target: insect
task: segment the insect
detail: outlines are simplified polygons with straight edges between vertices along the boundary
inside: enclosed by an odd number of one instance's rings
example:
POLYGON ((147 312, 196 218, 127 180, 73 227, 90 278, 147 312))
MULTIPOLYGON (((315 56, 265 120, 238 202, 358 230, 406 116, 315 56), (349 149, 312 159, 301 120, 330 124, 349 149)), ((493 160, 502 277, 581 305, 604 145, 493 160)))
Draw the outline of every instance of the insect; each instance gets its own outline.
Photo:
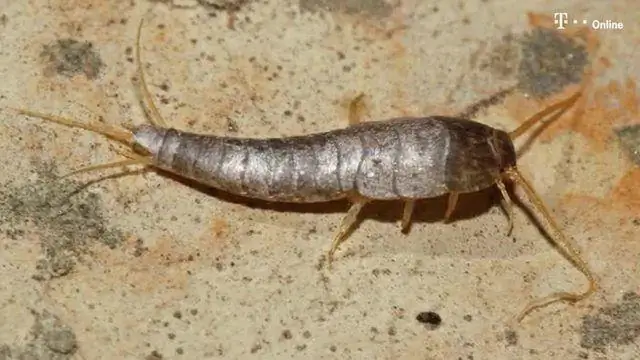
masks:
POLYGON ((510 233, 513 227, 512 203, 504 182, 511 181, 523 188, 527 197, 547 224, 547 231, 559 250, 589 281, 589 288, 582 292, 556 292, 528 303, 515 319, 519 323, 530 311, 559 301, 576 302, 589 296, 598 289, 595 277, 575 246, 563 233, 531 185, 518 171, 513 140, 549 116, 552 121, 566 111, 580 96, 580 92, 537 113, 512 132, 507 132, 467 119, 440 116, 395 118, 388 120, 353 124, 349 127, 311 135, 262 139, 229 137, 199 134, 169 128, 156 107, 147 88, 140 58, 141 21, 137 31, 136 58, 144 110, 150 123, 130 128, 94 122, 83 122, 23 109, 14 109, 21 114, 98 133, 127 147, 124 160, 86 167, 74 173, 131 165, 140 165, 162 169, 209 186, 242 196, 270 201, 307 203, 322 202, 348 198, 351 204, 334 237, 327 256, 329 264, 364 206, 372 200, 399 200, 405 202, 400 228, 408 229, 416 200, 449 194, 445 220, 450 217, 456 206, 459 195, 497 186, 507 214, 510 233))

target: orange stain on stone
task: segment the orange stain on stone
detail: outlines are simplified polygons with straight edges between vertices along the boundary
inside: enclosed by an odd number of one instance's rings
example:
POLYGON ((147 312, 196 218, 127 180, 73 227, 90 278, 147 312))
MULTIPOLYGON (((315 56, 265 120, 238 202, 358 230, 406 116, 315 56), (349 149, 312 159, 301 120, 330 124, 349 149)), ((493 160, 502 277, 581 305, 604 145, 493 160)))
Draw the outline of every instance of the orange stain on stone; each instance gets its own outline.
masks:
MULTIPOLYGON (((616 81, 611 81, 607 85, 591 90, 587 89, 572 110, 568 111, 565 115, 548 126, 538 137, 538 141, 547 142, 561 134, 570 131, 580 134, 588 140, 593 150, 600 152, 605 151, 610 145, 615 135, 615 129, 619 127, 632 124, 638 119, 640 98, 637 93, 635 80, 629 78, 622 84, 616 81)), ((535 113, 536 106, 532 101, 521 97, 510 99, 507 104, 507 109, 512 116, 520 121, 526 119, 525 111, 529 114, 535 113)), ((537 107, 541 108, 569 95, 555 96, 551 99, 546 100, 537 107)))
POLYGON ((640 169, 636 167, 625 174, 611 192, 611 202, 620 206, 624 209, 637 216, 640 214, 640 192, 638 192, 638 186, 640 183, 640 169))
MULTIPOLYGON (((598 53, 600 49, 600 42, 596 33, 587 27, 572 27, 558 32, 562 36, 572 38, 584 45, 591 58, 598 61, 592 61, 592 66, 586 69, 580 86, 583 94, 573 107, 559 119, 545 128, 539 135, 537 140, 543 142, 548 141, 567 131, 572 131, 582 135, 589 143, 594 151, 602 152, 606 150, 614 138, 614 130, 618 127, 631 124, 638 120, 640 99, 637 92, 636 80, 629 77, 622 82, 613 80, 603 86, 596 86, 595 81, 601 75, 614 65, 610 59, 598 53)), ((572 86, 570 91, 568 89, 543 101, 538 101, 520 96, 514 96, 507 100, 506 105, 509 114, 515 119, 522 122, 530 115, 553 103, 569 96, 577 89, 572 86)), ((544 14, 528 13, 530 26, 556 30, 552 15, 544 14)))
POLYGON ((622 177, 607 195, 601 198, 593 196, 580 194, 568 194, 564 196, 562 203, 566 209, 578 209, 583 216, 592 216, 593 226, 598 226, 602 219, 602 215, 606 213, 616 213, 622 215, 619 219, 619 225, 624 225, 632 221, 638 221, 640 218, 640 192, 637 191, 637 187, 640 182, 640 168, 633 168, 622 177))

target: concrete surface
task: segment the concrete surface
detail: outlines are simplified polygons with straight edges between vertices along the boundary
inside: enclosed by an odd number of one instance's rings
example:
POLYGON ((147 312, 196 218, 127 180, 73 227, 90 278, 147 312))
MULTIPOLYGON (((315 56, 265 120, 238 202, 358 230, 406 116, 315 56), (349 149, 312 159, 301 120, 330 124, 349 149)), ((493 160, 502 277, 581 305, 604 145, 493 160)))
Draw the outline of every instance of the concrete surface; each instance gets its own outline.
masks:
POLYGON ((638 135, 638 97, 640 4, 636 1, 365 1, 361 0, 239 1, 198 1, 4 0, 0 9, 0 146, 5 170, 0 172, 0 359, 640 359, 640 200, 637 158, 638 135), (274 136, 303 134, 346 126, 347 102, 361 91, 367 95, 368 119, 380 119, 402 115, 455 114, 507 87, 518 85, 506 98, 483 102, 472 110, 477 121, 512 130, 530 114, 584 86, 585 95, 573 110, 545 129, 520 157, 520 165, 600 279, 601 290, 574 306, 556 304, 532 313, 519 327, 509 328, 505 324, 529 299, 556 290, 580 290, 587 282, 548 242, 527 212, 527 201, 517 208, 513 235, 506 237, 507 222, 494 189, 462 198, 451 224, 442 223, 445 199, 420 202, 410 234, 398 231, 401 204, 386 203, 370 205, 360 226, 342 246, 332 272, 325 267, 323 257, 347 204, 292 206, 249 201, 194 186, 154 172, 106 178, 117 170, 56 179, 61 173, 118 158, 106 140, 92 134, 17 115, 6 107, 23 107, 89 121, 98 117, 111 124, 142 124, 144 119, 137 95, 132 47, 138 22, 147 13, 142 53, 150 89, 163 116, 176 128, 238 136, 274 136), (623 30, 599 30, 571 23, 562 31, 553 24, 553 12, 566 12, 570 18, 622 22, 623 30))

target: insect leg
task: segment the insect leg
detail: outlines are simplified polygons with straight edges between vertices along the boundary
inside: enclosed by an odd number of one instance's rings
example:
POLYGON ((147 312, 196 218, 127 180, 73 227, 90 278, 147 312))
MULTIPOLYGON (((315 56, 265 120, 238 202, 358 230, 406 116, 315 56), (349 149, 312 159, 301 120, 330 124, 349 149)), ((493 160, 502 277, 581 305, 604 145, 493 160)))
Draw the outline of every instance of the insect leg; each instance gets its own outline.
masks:
POLYGON ((137 70, 140 81, 140 89, 142 93, 143 101, 143 107, 148 116, 148 120, 154 125, 158 127, 166 127, 166 122, 160 114, 149 92, 142 66, 141 55, 141 47, 140 45, 142 28, 144 19, 141 19, 138 27, 136 41, 136 62, 137 70))
POLYGON ((413 212, 415 204, 415 200, 406 200, 404 203, 403 216, 401 224, 401 231, 403 232, 407 232, 409 228, 411 223, 411 219, 413 212))
POLYGON ((360 93, 353 99, 349 102, 348 111, 348 119, 349 125, 355 125, 363 122, 363 118, 365 113, 367 113, 366 105, 364 100, 365 96, 365 93, 360 93))
POLYGON ((513 228, 513 205, 508 193, 504 184, 501 180, 497 180, 496 184, 501 194, 501 202, 504 209, 507 215, 508 219, 508 229, 507 236, 511 235, 513 228))
POLYGON ((457 203, 459 194, 456 192, 451 192, 448 198, 448 202, 447 207, 444 218, 445 222, 448 222, 454 210, 457 203))
POLYGON ((348 232, 351 228, 356 222, 358 215, 364 206, 368 201, 362 198, 357 198, 353 203, 347 213, 342 220, 337 233, 332 241, 332 245, 327 255, 327 259, 329 266, 333 260, 333 256, 335 252, 338 248, 340 244, 346 240, 346 236, 348 232))
POLYGON ((581 293, 567 292, 556 292, 544 297, 529 302, 514 320, 519 322, 529 313, 534 310, 559 301, 565 301, 573 303, 585 299, 596 291, 598 286, 595 276, 581 256, 577 246, 572 243, 568 238, 566 238, 544 204, 531 185, 520 173, 515 167, 505 170, 505 175, 517 184, 522 185, 529 200, 547 223, 550 230, 548 233, 552 241, 564 256, 581 272, 585 275, 589 282, 589 286, 587 290, 581 293))

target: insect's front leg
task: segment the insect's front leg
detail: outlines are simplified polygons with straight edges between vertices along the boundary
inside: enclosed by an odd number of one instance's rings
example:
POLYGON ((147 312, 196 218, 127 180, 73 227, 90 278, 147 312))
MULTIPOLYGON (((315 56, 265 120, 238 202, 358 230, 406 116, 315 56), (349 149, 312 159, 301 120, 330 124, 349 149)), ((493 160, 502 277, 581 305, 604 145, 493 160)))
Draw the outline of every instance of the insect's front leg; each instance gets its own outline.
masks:
POLYGON ((507 215, 508 219, 508 229, 507 236, 511 235, 513 228, 513 207, 512 202, 504 184, 501 180, 497 180, 496 184, 501 194, 501 202, 504 209, 507 215))

